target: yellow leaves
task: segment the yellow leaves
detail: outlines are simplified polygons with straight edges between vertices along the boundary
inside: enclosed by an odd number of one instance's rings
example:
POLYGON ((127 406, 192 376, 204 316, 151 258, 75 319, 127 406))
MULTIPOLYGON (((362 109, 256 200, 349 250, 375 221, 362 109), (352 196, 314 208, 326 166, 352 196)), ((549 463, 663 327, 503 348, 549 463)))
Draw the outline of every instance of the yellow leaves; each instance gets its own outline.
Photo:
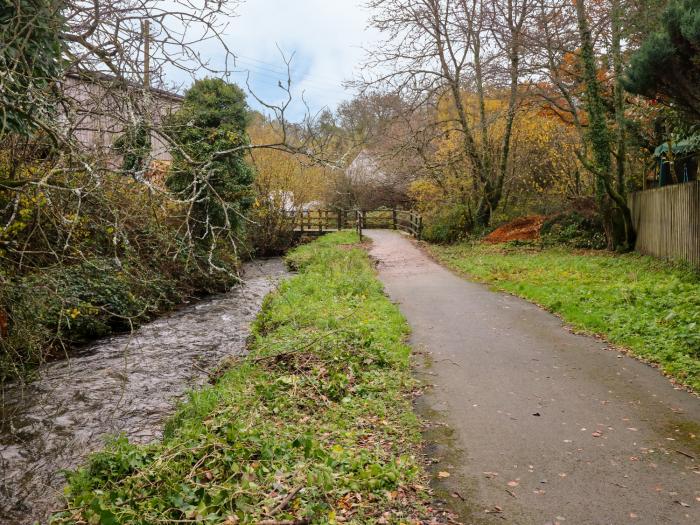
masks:
MULTIPOLYGON (((583 171, 576 155, 581 140, 573 124, 565 121, 545 103, 529 102, 518 107, 514 123, 509 162, 512 175, 507 184, 513 185, 518 195, 528 195, 541 200, 553 195, 564 195, 583 181, 574 178, 583 171)), ((409 195, 417 202, 419 211, 425 214, 450 198, 468 192, 471 186, 471 168, 464 156, 463 134, 454 131, 457 114, 454 102, 448 93, 439 100, 438 116, 444 123, 444 133, 435 141, 432 162, 440 167, 440 185, 425 180, 417 181, 410 186, 409 195)), ((480 154, 497 158, 500 153, 500 146, 506 130, 507 98, 505 93, 493 92, 484 101, 487 145, 479 127, 481 119, 478 98, 475 93, 463 92, 462 97, 475 143, 480 154)))
POLYGON ((443 190, 438 185, 431 181, 424 179, 419 179, 409 184, 408 195, 418 204, 419 211, 425 211, 425 208, 430 204, 440 200, 443 198, 443 190))
POLYGON ((72 319, 76 319, 81 313, 79 309, 75 308, 73 308, 73 309, 69 311, 69 315, 72 319))
MULTIPOLYGON (((325 193, 328 182, 331 178, 329 171, 324 167, 316 165, 306 165, 293 156, 283 151, 262 148, 251 152, 251 160, 257 172, 255 184, 258 195, 254 208, 260 209, 270 199, 275 207, 286 206, 296 206, 317 200, 321 200, 325 193)), ((249 126, 248 133, 253 144, 267 144, 279 142, 284 138, 281 131, 273 124, 257 119, 249 126)))

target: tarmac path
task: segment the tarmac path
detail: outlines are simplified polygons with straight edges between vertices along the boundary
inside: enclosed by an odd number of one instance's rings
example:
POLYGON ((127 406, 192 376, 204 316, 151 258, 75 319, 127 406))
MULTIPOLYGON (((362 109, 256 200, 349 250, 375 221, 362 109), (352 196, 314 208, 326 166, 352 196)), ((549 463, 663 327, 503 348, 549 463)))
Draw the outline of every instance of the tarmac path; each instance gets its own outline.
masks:
POLYGON ((617 352, 597 338, 572 334, 558 318, 530 303, 461 278, 431 260, 409 238, 390 230, 367 230, 373 242, 370 254, 378 260, 378 272, 388 294, 400 307, 413 329, 411 343, 417 353, 429 356, 416 372, 434 386, 419 400, 419 409, 434 421, 444 422, 450 430, 449 446, 443 445, 439 485, 458 502, 464 523, 569 524, 617 525, 622 524, 700 524, 700 398, 674 387, 658 370, 617 352))

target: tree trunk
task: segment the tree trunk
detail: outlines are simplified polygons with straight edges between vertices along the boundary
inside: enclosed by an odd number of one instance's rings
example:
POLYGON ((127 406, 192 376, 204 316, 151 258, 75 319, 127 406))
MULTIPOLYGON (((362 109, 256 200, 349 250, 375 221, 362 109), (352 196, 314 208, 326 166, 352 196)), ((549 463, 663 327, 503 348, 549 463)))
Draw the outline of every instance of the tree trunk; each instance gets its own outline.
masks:
POLYGON ((616 154, 617 178, 617 191, 624 197, 626 197, 626 184, 625 169, 626 147, 625 119, 624 114, 625 109, 624 88, 622 83, 623 69, 624 69, 621 49, 622 27, 622 12, 620 4, 620 0, 611 0, 611 10, 612 60, 615 78, 614 91, 614 100, 616 127, 616 134, 617 150, 616 154))
MULTIPOLYGON (((606 115, 600 92, 600 88, 596 68, 596 62, 590 29, 586 15, 585 0, 577 0, 575 3, 581 47, 581 57, 583 69, 583 75, 586 86, 587 107, 589 119, 589 136, 593 152, 593 171, 596 177, 597 198, 603 218, 614 217, 613 210, 609 209, 613 204, 617 207, 625 226, 624 239, 608 239, 614 247, 620 246, 626 249, 634 249, 635 236, 631 214, 625 198, 614 186, 612 182, 612 148, 609 128, 606 119, 606 115)), ((614 237, 612 225, 608 225, 609 235, 614 237)))

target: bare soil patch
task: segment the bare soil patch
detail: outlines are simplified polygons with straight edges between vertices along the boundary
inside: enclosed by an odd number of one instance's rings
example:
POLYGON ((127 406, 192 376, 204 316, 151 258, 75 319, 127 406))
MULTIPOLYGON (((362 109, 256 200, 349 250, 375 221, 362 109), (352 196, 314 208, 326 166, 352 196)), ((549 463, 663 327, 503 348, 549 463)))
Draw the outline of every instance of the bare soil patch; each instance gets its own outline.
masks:
POLYGON ((546 216, 534 215, 516 219, 498 228, 485 238, 485 242, 492 243, 502 243, 519 240, 521 241, 536 240, 540 238, 540 231, 546 219, 546 216))

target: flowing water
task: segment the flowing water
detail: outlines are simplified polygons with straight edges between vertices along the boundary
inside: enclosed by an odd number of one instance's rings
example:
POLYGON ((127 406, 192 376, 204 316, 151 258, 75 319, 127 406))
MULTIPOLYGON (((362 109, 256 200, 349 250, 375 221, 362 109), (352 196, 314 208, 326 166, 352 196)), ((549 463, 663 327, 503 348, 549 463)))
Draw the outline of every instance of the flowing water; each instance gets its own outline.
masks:
POLYGON ((103 446, 105 436, 124 433, 134 442, 145 443, 159 438, 164 420, 172 413, 175 403, 187 390, 206 382, 208 372, 227 356, 244 352, 250 324, 259 310, 263 299, 287 273, 280 258, 245 264, 245 283, 226 294, 207 299, 143 326, 132 334, 111 337, 94 343, 69 359, 50 363, 43 367, 36 381, 27 386, 12 385, 3 392, 0 402, 0 524, 25 524, 45 520, 50 512, 60 507, 64 479, 61 470, 78 467, 89 453, 103 446))

